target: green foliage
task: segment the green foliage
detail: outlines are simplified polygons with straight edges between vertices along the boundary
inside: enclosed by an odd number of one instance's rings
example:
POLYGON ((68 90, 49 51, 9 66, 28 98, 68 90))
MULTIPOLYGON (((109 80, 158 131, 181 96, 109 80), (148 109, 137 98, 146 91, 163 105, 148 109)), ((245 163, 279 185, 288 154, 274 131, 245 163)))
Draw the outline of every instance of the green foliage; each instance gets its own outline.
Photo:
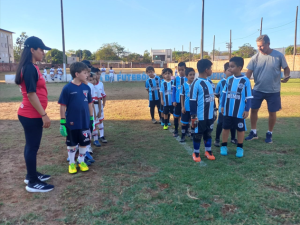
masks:
POLYGON ((209 55, 205 55, 204 54, 203 59, 207 59, 211 60, 211 57, 209 55))
MULTIPOLYGON (((285 50, 285 54, 288 55, 293 55, 294 53, 294 46, 290 45, 292 46, 288 46, 285 50)), ((296 49, 296 53, 300 54, 300 47, 297 47, 296 49)))
POLYGON ((28 35, 26 35, 26 32, 22 32, 20 36, 16 39, 16 45, 18 45, 20 49, 20 52, 23 48, 23 45, 25 41, 28 37, 28 35))
POLYGON ((93 60, 93 54, 88 50, 83 50, 82 53, 82 60, 93 60))
POLYGON ((132 53, 130 54, 126 57, 123 58, 127 60, 125 61, 132 62, 140 62, 140 55, 136 53, 132 53))
POLYGON ((76 51, 74 50, 68 50, 67 52, 66 50, 66 55, 70 57, 71 57, 72 54, 76 54, 76 51))
POLYGON ((244 58, 249 58, 256 54, 256 50, 248 43, 244 44, 243 46, 239 47, 239 50, 233 52, 232 55, 232 56, 236 56, 244 58))
POLYGON ((117 49, 116 48, 114 44, 115 43, 110 43, 112 44, 103 44, 101 48, 98 49, 95 53, 95 59, 98 60, 118 60, 121 58, 118 55, 117 49))
POLYGON ((152 61, 152 59, 150 54, 147 49, 146 51, 145 49, 142 62, 145 63, 151 63, 152 61))
POLYGON ((62 64, 63 62, 63 52, 57 49, 52 49, 46 53, 45 59, 47 63, 58 64, 62 64))
POLYGON ((13 47, 14 57, 15 62, 19 62, 20 60, 20 47, 18 45, 14 45, 13 47))

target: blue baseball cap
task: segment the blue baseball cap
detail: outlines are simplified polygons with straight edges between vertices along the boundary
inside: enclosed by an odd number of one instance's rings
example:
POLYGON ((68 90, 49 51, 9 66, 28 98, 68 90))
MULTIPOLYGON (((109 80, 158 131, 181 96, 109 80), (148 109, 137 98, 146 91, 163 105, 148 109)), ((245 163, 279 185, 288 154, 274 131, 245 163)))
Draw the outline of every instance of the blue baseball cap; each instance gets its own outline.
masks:
POLYGON ((45 45, 41 39, 34 36, 30 36, 32 37, 27 38, 24 43, 24 47, 37 49, 38 48, 45 50, 50 50, 52 49, 46 46, 45 45))

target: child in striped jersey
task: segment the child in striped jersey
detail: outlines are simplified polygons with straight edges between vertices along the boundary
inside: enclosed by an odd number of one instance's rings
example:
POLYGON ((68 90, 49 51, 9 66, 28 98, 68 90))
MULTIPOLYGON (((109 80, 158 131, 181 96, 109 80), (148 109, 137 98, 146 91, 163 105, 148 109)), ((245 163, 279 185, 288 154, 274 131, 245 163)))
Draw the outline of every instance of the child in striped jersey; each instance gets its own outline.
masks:
POLYGON ((229 134, 230 128, 236 128, 237 132, 238 142, 236 152, 236 157, 240 158, 244 156, 243 143, 244 138, 244 134, 246 130, 246 126, 245 119, 248 117, 251 103, 251 98, 253 98, 251 90, 251 84, 249 79, 245 76, 241 74, 244 64, 244 59, 240 57, 234 57, 230 59, 229 66, 229 70, 233 75, 227 78, 223 91, 221 103, 221 111, 224 117, 223 123, 222 146, 220 150, 221 155, 227 156, 227 141, 229 134))
POLYGON ((159 110, 160 106, 160 96, 159 92, 160 86, 160 77, 155 75, 154 71, 155 72, 153 67, 152 66, 148 66, 146 69, 146 74, 150 77, 146 80, 145 85, 145 87, 148 93, 150 112, 151 117, 152 119, 152 123, 154 124, 158 123, 157 122, 154 117, 155 106, 156 107, 157 107, 159 118, 160 116, 159 110))
POLYGON ((161 83, 160 92, 161 103, 164 107, 163 106, 164 120, 164 125, 163 129, 166 130, 168 130, 170 114, 173 114, 172 96, 173 94, 172 90, 173 82, 171 79, 171 77, 173 73, 172 69, 168 68, 164 68, 162 72, 162 73, 164 77, 164 81, 165 82, 161 83))

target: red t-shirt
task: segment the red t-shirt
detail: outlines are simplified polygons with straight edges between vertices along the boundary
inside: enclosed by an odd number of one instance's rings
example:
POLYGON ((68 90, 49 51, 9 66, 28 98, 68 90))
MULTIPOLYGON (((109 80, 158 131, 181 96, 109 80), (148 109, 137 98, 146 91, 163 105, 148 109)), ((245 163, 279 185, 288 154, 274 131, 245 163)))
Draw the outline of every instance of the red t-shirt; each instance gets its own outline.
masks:
POLYGON ((29 118, 40 118, 42 117, 38 112, 32 105, 29 100, 27 94, 33 92, 35 92, 44 110, 46 109, 48 101, 47 94, 47 89, 44 77, 42 75, 37 65, 31 63, 26 65, 22 68, 21 77, 22 81, 20 85, 19 85, 23 98, 23 100, 20 106, 18 111, 18 115, 29 118))

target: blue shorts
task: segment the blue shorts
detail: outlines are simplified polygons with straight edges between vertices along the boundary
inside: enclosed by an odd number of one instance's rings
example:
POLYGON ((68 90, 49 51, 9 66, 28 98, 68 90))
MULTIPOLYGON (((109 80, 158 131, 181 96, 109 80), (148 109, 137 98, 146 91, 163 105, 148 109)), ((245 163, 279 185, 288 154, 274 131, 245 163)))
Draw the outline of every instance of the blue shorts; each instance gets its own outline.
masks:
POLYGON ((181 117, 181 123, 184 124, 189 124, 191 118, 190 113, 190 111, 186 111, 186 112, 184 115, 182 112, 181 117))
POLYGON ((254 90, 252 90, 252 93, 253 97, 251 100, 251 108, 254 109, 259 109, 261 106, 262 101, 265 100, 267 101, 268 111, 271 112, 276 112, 280 110, 281 110, 281 101, 280 92, 272 93, 266 93, 254 90))

